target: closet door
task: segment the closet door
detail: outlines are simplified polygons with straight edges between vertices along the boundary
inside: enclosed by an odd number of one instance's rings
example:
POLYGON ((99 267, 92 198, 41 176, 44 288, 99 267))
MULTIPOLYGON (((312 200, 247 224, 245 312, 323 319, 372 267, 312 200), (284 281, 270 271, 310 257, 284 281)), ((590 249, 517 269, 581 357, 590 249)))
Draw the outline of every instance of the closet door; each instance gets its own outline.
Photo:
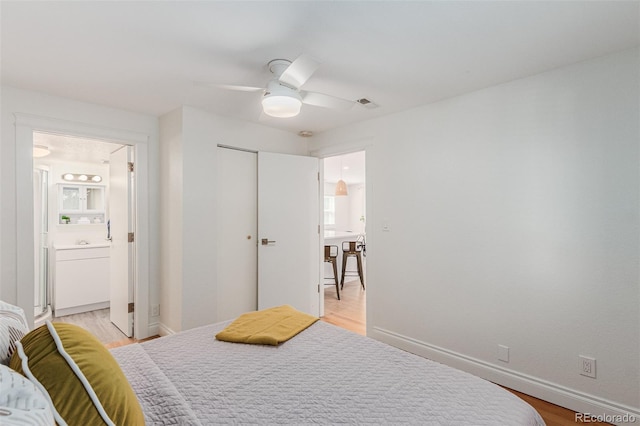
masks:
POLYGON ((262 309, 287 304, 299 310, 319 317, 320 282, 319 267, 320 262, 319 237, 319 212, 318 208, 319 186, 318 159, 312 157, 258 152, 258 224, 259 236, 258 267, 258 308, 262 309))
POLYGON ((257 309, 257 153, 219 147, 217 166, 217 241, 218 264, 217 281, 217 303, 218 321, 232 319, 243 313, 257 309))

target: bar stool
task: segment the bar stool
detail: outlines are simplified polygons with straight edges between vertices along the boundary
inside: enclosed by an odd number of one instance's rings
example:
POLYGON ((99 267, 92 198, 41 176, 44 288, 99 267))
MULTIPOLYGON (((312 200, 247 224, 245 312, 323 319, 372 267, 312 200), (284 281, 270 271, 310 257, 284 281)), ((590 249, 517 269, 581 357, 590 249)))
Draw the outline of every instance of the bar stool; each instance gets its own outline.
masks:
POLYGON ((357 273, 359 277, 363 290, 365 289, 364 279, 363 278, 362 255, 362 249, 364 245, 357 242, 359 241, 345 241, 342 243, 343 257, 342 262, 342 266, 341 289, 344 285, 344 279, 346 271, 346 267, 347 261, 349 257, 356 257, 357 263, 357 273))
MULTIPOLYGON (((338 283, 337 270, 337 266, 338 246, 332 245, 324 245, 324 262, 328 262, 332 264, 333 268, 333 277, 335 284, 337 295, 337 299, 340 300, 340 292, 338 283)), ((324 279, 330 279, 329 277, 324 279)))

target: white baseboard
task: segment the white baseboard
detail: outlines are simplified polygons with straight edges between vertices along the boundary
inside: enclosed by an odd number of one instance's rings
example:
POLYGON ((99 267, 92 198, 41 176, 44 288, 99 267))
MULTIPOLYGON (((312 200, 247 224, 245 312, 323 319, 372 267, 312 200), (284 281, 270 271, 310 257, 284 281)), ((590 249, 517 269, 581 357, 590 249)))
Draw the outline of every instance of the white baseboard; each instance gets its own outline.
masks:
POLYGON ((166 336, 175 334, 176 332, 162 323, 157 323, 157 333, 155 334, 162 336, 166 336))
MULTIPOLYGON (((634 417, 640 421, 640 409, 632 407, 569 388, 541 379, 445 349, 375 326, 369 330, 368 336, 383 342, 423 357, 457 368, 498 384, 572 410, 578 413, 589 413, 594 416, 607 416, 608 422, 616 424, 616 418, 634 417)), ((622 420, 619 424, 624 424, 622 420)))

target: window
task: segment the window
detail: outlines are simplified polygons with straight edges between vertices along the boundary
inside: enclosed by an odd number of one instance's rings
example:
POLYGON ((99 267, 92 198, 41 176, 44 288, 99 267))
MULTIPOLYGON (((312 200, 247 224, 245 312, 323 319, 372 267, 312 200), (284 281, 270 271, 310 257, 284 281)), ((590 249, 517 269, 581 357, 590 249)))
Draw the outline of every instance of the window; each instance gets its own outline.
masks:
POLYGON ((324 226, 331 225, 335 225, 335 196, 328 196, 324 195, 324 226))

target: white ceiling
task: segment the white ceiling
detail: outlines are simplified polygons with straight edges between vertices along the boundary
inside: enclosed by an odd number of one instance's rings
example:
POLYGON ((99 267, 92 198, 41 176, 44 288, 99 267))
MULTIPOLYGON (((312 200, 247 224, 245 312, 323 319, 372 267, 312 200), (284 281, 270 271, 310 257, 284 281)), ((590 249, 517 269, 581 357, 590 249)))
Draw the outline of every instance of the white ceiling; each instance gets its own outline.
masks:
POLYGON ((161 115, 183 105, 191 105, 221 115, 256 122, 294 132, 302 130, 321 131, 424 104, 639 45, 639 2, 589 1, 376 1, 302 1, 296 2, 246 1, 75 1, 55 2, 1 1, 0 5, 1 33, 1 80, 3 84, 138 112, 161 115), (365 97, 381 106, 371 110, 358 105, 346 113, 305 105, 299 117, 286 119, 260 118, 259 93, 230 92, 197 84, 205 82, 262 86, 270 79, 266 64, 273 58, 293 59, 305 52, 323 63, 303 88, 353 100, 365 97))
POLYGON ((91 139, 38 132, 34 132, 33 140, 35 145, 45 146, 49 148, 50 154, 43 158, 42 161, 47 162, 55 161, 58 162, 84 162, 100 164, 104 164, 109 161, 111 153, 123 146, 118 144, 91 139))

